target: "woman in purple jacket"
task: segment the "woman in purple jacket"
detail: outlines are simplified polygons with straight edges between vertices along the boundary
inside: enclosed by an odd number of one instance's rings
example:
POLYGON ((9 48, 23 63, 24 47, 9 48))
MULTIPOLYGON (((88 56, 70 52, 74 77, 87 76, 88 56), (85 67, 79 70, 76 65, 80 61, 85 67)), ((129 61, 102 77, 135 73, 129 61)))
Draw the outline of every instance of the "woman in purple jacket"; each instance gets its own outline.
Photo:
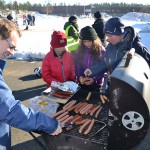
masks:
POLYGON ((104 63, 105 49, 102 45, 101 41, 100 40, 97 35, 97 34, 93 27, 87 26, 83 28, 82 28, 79 35, 80 41, 80 43, 77 50, 75 52, 75 57, 74 55, 75 63, 75 68, 78 81, 81 87, 86 90, 99 91, 99 88, 102 83, 102 79, 104 76, 104 74, 98 74, 94 76, 86 77, 86 81, 84 81, 85 79, 84 71, 88 68, 89 68, 97 64, 101 63, 102 66, 104 63))

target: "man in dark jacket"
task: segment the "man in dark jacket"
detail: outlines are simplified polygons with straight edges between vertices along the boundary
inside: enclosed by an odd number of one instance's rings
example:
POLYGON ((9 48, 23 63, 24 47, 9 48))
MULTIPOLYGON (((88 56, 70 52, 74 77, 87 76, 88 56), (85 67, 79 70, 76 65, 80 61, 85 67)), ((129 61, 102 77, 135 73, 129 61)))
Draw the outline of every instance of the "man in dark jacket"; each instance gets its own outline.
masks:
POLYGON ((105 35, 103 31, 104 27, 104 21, 101 16, 101 13, 98 11, 94 13, 95 22, 94 23, 92 26, 95 30, 98 35, 98 36, 105 47, 106 47, 106 40, 105 35))
POLYGON ((147 48, 140 42, 140 38, 138 34, 134 31, 134 29, 130 26, 125 27, 124 25, 119 18, 110 18, 106 23, 104 28, 104 32, 106 35, 108 39, 109 44, 108 45, 106 48, 106 63, 107 65, 104 64, 103 67, 98 65, 86 70, 85 73, 87 75, 93 75, 99 73, 105 72, 109 70, 110 74, 113 71, 120 62, 126 53, 126 52, 132 48, 134 48, 136 53, 143 57, 145 59, 149 66, 150 66, 150 54, 147 48))
POLYGON ((70 16, 68 22, 65 23, 64 28, 67 38, 67 44, 68 50, 72 53, 77 49, 79 41, 79 35, 78 31, 79 33, 79 28, 77 22, 77 17, 75 16, 70 16))

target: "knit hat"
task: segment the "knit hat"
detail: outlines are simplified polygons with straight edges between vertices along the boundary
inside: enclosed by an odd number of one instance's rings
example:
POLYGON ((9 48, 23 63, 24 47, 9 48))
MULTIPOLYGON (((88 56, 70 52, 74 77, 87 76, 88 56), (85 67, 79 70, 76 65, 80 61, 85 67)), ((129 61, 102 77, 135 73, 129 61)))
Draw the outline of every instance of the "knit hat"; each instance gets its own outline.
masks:
POLYGON ((101 13, 98 11, 94 13, 94 17, 98 19, 101 18, 101 13))
POLYGON ((79 38, 82 40, 92 40, 90 41, 97 39, 98 37, 96 32, 95 29, 89 26, 85 26, 87 27, 82 28, 79 34, 79 38))
POLYGON ((77 17, 75 16, 70 16, 69 19, 70 24, 73 20, 77 19, 77 17))
POLYGON ((119 18, 115 17, 117 18, 112 18, 107 21, 104 27, 104 32, 105 34, 120 35, 124 33, 124 30, 125 26, 124 25, 119 18))
POLYGON ((51 36, 51 43, 50 41, 51 47, 55 48, 64 47, 67 45, 67 40, 66 36, 63 32, 59 31, 54 31, 52 35, 51 36))

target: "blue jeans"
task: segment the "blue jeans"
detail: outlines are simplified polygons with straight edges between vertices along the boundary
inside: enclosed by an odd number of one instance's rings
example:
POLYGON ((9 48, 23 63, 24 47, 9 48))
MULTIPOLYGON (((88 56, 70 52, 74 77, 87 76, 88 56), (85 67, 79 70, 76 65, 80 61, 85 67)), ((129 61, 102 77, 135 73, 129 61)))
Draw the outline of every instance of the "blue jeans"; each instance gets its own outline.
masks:
POLYGON ((6 146, 6 150, 11 150, 11 133, 10 126, 8 124, 1 122, 0 123, 0 145, 4 146, 5 148, 6 146))

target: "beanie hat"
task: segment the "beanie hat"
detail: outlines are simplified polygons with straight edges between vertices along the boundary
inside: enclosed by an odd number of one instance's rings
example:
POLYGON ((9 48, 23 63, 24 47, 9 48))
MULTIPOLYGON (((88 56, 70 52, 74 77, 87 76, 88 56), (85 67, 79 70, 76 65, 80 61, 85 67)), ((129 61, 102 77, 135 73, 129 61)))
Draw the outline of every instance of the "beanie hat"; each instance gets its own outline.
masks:
POLYGON ((104 27, 104 32, 105 34, 120 35, 124 33, 124 30, 125 26, 124 25, 119 18, 115 17, 117 18, 112 18, 107 21, 104 27))
POLYGON ((67 44, 67 39, 65 33, 64 33, 60 31, 54 31, 52 35, 51 36, 51 42, 50 43, 52 48, 54 48, 65 47, 67 44))
POLYGON ((98 19, 101 18, 101 13, 98 11, 94 13, 94 17, 98 19))
POLYGON ((75 16, 70 16, 69 19, 70 24, 73 20, 77 19, 77 17, 75 16))
POLYGON ((98 38, 96 37, 98 37, 96 32, 95 29, 89 26, 85 26, 87 27, 82 28, 79 34, 79 38, 82 40, 94 40, 98 38))

